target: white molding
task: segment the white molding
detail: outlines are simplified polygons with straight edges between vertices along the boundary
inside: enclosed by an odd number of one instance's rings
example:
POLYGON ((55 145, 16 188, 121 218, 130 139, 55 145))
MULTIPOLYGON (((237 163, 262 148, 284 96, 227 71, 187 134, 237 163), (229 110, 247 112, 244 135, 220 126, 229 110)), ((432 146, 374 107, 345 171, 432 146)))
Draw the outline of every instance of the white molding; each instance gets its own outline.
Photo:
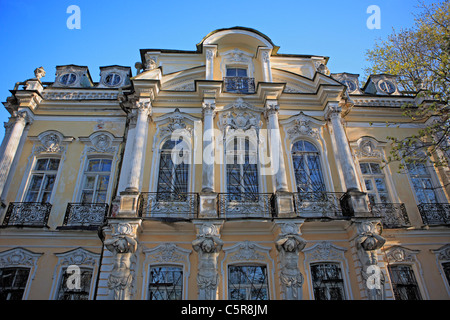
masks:
POLYGON ((438 269, 443 281, 444 285, 449 296, 450 296, 450 286, 449 279, 447 279, 445 272, 443 268, 443 263, 450 263, 450 244, 447 244, 435 250, 431 249, 429 250, 436 255, 436 262, 438 269))
POLYGON ((31 282, 34 280, 37 268, 37 260, 45 253, 35 253, 26 249, 19 247, 4 251, 0 253, 0 268, 9 267, 22 267, 30 269, 25 289, 23 295, 22 299, 27 301, 31 286, 31 282))
POLYGON ((330 241, 320 241, 314 242, 310 241, 307 243, 315 243, 302 251, 305 255, 304 264, 305 276, 308 282, 308 288, 310 300, 314 300, 312 277, 310 267, 312 263, 338 263, 341 269, 344 283, 345 295, 345 299, 349 300, 353 300, 353 296, 351 288, 351 284, 349 276, 349 268, 347 260, 345 257, 346 248, 340 247, 335 245, 330 241))
POLYGON ((142 266, 142 273, 143 283, 141 296, 141 300, 148 300, 150 272, 151 267, 156 266, 181 266, 183 271, 183 289, 182 296, 184 300, 188 300, 188 280, 190 276, 190 262, 189 257, 192 251, 192 250, 185 249, 178 246, 174 243, 162 243, 153 248, 149 248, 143 247, 142 251, 145 256, 142 266))
POLYGON ((91 283, 89 293, 89 300, 93 300, 94 297, 96 281, 99 270, 98 266, 100 258, 100 254, 92 252, 80 247, 61 253, 54 253, 58 257, 58 261, 55 267, 53 275, 53 280, 49 298, 49 300, 56 300, 57 298, 58 291, 61 285, 63 270, 64 269, 71 265, 76 265, 81 268, 91 269, 92 271, 91 283))

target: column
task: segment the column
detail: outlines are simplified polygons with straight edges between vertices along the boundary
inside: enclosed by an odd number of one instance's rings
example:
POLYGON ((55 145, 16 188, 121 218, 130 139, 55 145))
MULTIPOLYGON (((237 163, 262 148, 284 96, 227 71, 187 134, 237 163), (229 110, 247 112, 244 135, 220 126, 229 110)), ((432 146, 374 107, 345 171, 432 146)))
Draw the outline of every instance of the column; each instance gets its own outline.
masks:
POLYGON ((275 186, 276 192, 286 192, 288 191, 285 165, 279 126, 278 115, 278 111, 279 107, 276 100, 270 100, 266 102, 266 109, 265 114, 267 118, 268 122, 267 126, 269 130, 268 135, 270 144, 271 158, 271 162, 275 177, 275 186))
POLYGON ((214 126, 213 121, 214 117, 215 101, 214 99, 205 99, 202 106, 203 118, 203 140, 202 173, 202 192, 214 192, 214 126))
POLYGON ((216 53, 217 49, 217 47, 215 46, 204 46, 205 50, 206 66, 206 80, 213 80, 213 75, 214 69, 213 65, 214 61, 214 57, 216 53))
POLYGON ((261 59, 263 74, 263 78, 264 82, 272 82, 272 77, 270 59, 270 49, 268 48, 259 48, 259 50, 261 53, 261 59))
POLYGON ((338 159, 340 162, 343 173, 345 184, 346 190, 360 190, 357 178, 356 171, 349 146, 344 128, 342 124, 341 112, 341 108, 336 101, 335 103, 328 103, 325 112, 325 118, 330 121, 336 146, 337 153, 338 159))
POLYGON ((346 193, 341 201, 341 205, 343 206, 344 215, 366 216, 370 215, 367 196, 365 193, 361 192, 358 181, 357 175, 350 148, 342 122, 341 113, 341 108, 337 102, 329 102, 325 110, 325 118, 330 122, 332 131, 332 140, 335 145, 337 156, 341 169, 346 191, 346 193))
POLYGON ((27 112, 18 112, 15 118, 15 121, 11 130, 11 132, 8 138, 5 135, 5 139, 9 139, 5 143, 4 151, 1 156, 0 163, 0 194, 2 194, 4 188, 7 180, 8 175, 10 171, 11 165, 16 153, 22 135, 27 121, 27 112))
POLYGON ((133 156, 131 160, 131 168, 126 189, 124 190, 127 192, 139 192, 140 179, 142 167, 142 162, 144 153, 144 149, 146 144, 146 139, 148 128, 148 120, 151 110, 151 103, 150 98, 144 98, 146 99, 141 99, 136 103, 138 115, 136 124, 134 141, 133 152, 133 156))

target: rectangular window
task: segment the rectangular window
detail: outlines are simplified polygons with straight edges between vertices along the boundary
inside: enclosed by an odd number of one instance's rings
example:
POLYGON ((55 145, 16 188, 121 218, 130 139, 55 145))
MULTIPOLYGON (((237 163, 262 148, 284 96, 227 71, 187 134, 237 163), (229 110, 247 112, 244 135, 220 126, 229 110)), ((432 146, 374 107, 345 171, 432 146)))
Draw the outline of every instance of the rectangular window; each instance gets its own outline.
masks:
POLYGON ((412 182, 415 192, 417 198, 419 203, 438 203, 436 195, 434 189, 432 181, 431 175, 425 164, 417 162, 418 163, 408 163, 407 166, 408 172, 412 182))
POLYGON ((149 300, 182 300, 183 284, 183 272, 181 267, 165 266, 163 267, 152 267, 150 270, 149 297, 149 300))
POLYGON ((394 293, 395 299, 398 300, 421 300, 421 296, 415 276, 411 266, 407 265, 389 265, 389 272, 394 293))
POLYGON ((109 183, 112 160, 110 159, 89 159, 84 175, 83 182, 83 187, 81 197, 81 203, 106 203, 107 201, 106 197, 109 183))
POLYGON ((25 198, 25 202, 37 202, 46 203, 50 202, 51 195, 53 190, 59 165, 60 159, 52 158, 42 158, 37 160, 31 174, 31 178, 25 198))
POLYGON ((89 300, 89 294, 91 285, 92 275, 92 270, 87 268, 80 268, 80 277, 79 282, 73 278, 76 274, 68 272, 66 268, 62 274, 57 300, 89 300))
POLYGON ((385 178, 380 166, 378 163, 360 163, 360 167, 368 196, 369 200, 372 205, 379 203, 387 204, 391 202, 386 185, 385 178))
POLYGON ((249 265, 239 266, 234 265, 228 267, 228 298, 231 300, 269 300, 269 295, 266 266, 253 266, 249 265))
POLYGON ((338 264, 334 263, 319 263, 311 265, 311 273, 312 277, 313 287, 314 296, 315 300, 344 300, 345 296, 341 269, 338 264))
POLYGON ((0 300, 22 300, 29 274, 29 268, 0 268, 0 300))

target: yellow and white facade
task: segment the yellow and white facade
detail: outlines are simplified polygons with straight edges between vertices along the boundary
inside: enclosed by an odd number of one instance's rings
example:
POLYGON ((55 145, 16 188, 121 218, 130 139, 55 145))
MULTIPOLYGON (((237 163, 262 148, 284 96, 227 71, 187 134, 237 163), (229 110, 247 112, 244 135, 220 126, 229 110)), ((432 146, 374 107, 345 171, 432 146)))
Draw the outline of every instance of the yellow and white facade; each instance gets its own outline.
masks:
POLYGON ((450 299, 450 217, 448 169, 416 164, 399 173, 396 164, 384 164, 391 148, 387 136, 410 137, 428 123, 411 123, 400 106, 421 104, 419 95, 406 95, 398 91, 394 76, 371 75, 362 89, 355 74, 330 72, 326 66, 328 57, 278 53, 279 48, 265 35, 253 29, 236 27, 211 31, 193 51, 142 49, 135 77, 128 66, 101 66, 99 83, 93 82, 87 66, 57 66, 55 82, 43 82, 44 69, 35 69, 35 77, 16 85, 4 105, 11 115, 5 126, 5 137, 1 147, 0 172, 1 215, 0 244, 0 298, 5 299, 104 299, 142 300, 151 299, 228 300, 235 299, 288 300, 341 299, 450 299))

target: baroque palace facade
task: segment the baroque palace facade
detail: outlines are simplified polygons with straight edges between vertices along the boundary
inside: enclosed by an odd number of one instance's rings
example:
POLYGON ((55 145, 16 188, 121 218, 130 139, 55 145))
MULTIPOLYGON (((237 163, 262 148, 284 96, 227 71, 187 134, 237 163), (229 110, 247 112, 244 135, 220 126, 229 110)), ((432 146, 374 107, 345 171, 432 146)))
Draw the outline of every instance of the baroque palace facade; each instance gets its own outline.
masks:
POLYGON ((418 95, 399 92, 394 75, 371 75, 361 88, 357 74, 329 72, 325 56, 277 53, 279 48, 265 35, 253 29, 236 27, 211 31, 193 51, 142 49, 135 77, 130 67, 116 65, 100 67, 100 82, 93 82, 88 67, 75 65, 57 66, 55 82, 44 82, 45 70, 37 67, 34 78, 16 84, 4 105, 10 114, 1 148, 0 171, 1 216, 0 241, 0 299, 108 299, 271 300, 450 299, 450 250, 448 168, 439 169, 416 162, 400 173, 396 164, 384 165, 391 147, 386 136, 409 137, 428 123, 411 123, 403 114, 402 105, 417 105, 424 100, 418 95))

